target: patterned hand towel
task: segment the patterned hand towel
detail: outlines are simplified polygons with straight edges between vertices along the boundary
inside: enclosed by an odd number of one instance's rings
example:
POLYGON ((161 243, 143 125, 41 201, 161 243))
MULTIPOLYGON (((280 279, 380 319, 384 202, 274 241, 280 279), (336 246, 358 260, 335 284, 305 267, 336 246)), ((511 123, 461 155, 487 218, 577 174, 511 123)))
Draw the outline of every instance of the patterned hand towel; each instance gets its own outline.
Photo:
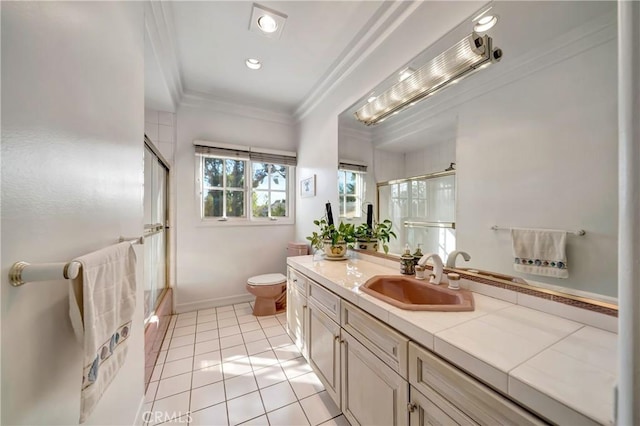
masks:
POLYGON ((131 328, 136 301, 136 279, 135 275, 136 257, 130 242, 123 242, 75 259, 82 264, 82 274, 70 283, 70 315, 73 327, 77 337, 83 344, 84 354, 83 374, 81 394, 80 423, 84 423, 91 413, 125 361, 127 353, 127 343, 131 328))
POLYGON ((520 272, 559 278, 568 278, 569 275, 567 267, 566 252, 566 232, 553 230, 513 229, 511 231, 514 260, 514 269, 520 272))

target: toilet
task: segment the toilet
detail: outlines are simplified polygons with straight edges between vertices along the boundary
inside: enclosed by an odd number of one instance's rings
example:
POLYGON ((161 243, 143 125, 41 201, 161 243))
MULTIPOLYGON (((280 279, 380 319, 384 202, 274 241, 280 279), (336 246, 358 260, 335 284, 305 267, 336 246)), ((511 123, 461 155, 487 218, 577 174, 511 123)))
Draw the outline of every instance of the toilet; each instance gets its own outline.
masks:
POLYGON ((253 316, 260 316, 273 315, 286 309, 286 276, 280 273, 271 273, 250 277, 247 281, 246 288, 248 292, 256 296, 253 311, 253 316))
MULTIPOLYGON (((253 316, 261 316, 271 315, 286 310, 286 292, 287 280, 284 274, 278 273, 272 273, 251 277, 247 281, 246 290, 257 298, 254 303, 253 316)), ((306 243, 288 242, 287 255, 290 257, 308 255, 308 246, 306 243)))

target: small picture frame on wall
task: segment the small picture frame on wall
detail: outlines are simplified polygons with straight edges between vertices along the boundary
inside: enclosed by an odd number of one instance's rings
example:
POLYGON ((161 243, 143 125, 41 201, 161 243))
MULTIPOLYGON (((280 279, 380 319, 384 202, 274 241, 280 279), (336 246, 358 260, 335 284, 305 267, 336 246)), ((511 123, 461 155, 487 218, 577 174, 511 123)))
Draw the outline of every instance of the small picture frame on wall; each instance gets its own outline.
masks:
POLYGON ((302 198, 313 197, 316 195, 316 178, 315 174, 308 178, 300 180, 300 194, 302 198))

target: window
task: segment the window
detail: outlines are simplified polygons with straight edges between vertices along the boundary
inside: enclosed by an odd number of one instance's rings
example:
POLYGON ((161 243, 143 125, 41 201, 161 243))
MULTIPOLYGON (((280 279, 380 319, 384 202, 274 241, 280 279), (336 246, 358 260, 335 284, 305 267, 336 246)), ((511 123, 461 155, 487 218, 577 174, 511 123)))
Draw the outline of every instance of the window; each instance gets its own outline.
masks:
POLYGON ((339 211, 340 217, 347 218, 360 218, 362 215, 362 205, 365 192, 365 175, 367 167, 363 165, 355 164, 351 162, 342 161, 339 163, 338 174, 339 211))
POLYGON ((229 221, 237 223, 283 221, 290 223, 293 219, 292 206, 289 195, 292 191, 295 154, 286 156, 253 151, 249 148, 241 150, 207 146, 195 145, 198 162, 199 197, 201 205, 201 220, 229 221))

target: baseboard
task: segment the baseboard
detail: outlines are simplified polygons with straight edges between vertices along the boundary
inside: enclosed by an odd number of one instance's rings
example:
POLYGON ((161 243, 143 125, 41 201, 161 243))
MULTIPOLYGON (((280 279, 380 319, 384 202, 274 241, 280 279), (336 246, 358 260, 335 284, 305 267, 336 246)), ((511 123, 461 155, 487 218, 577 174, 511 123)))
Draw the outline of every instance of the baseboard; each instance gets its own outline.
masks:
POLYGON ((175 313, 179 314, 189 312, 216 307, 249 302, 254 300, 254 296, 249 294, 240 295, 210 299, 195 302, 181 303, 175 304, 175 313))

